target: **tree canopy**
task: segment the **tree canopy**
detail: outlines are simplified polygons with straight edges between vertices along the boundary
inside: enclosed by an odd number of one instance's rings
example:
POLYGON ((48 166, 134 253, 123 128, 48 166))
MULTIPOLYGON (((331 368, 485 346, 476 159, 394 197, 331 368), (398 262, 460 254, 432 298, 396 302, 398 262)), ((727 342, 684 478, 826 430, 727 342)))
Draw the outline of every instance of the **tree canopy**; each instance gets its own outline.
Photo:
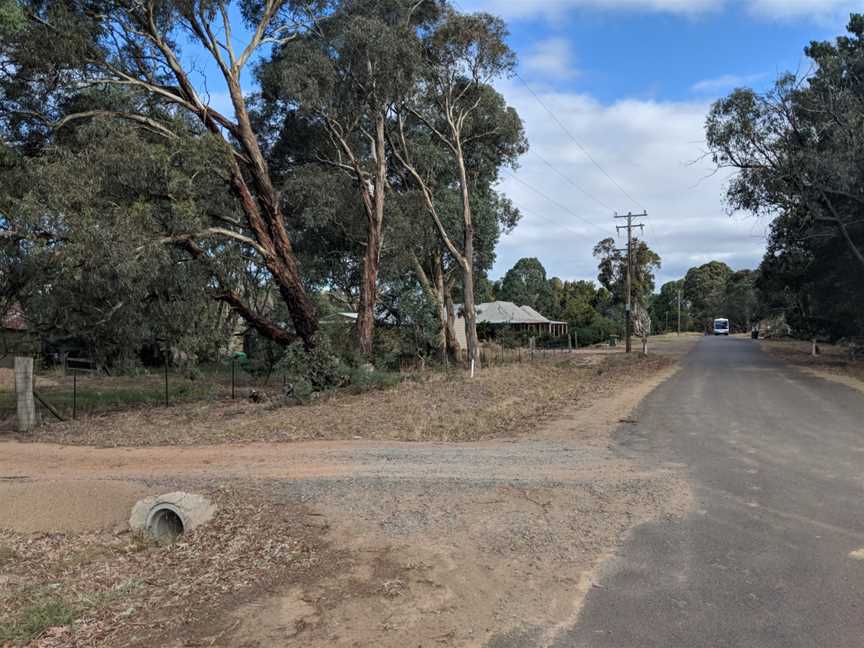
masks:
POLYGON ((847 27, 848 33, 831 42, 812 42, 804 52, 814 63, 814 70, 804 78, 784 74, 765 94, 744 87, 715 103, 706 121, 706 137, 716 166, 735 170, 726 195, 729 207, 771 217, 769 244, 756 282, 766 302, 785 312, 798 330, 835 337, 860 333, 864 325, 864 224, 859 215, 864 202, 864 139, 864 15, 854 14, 847 27))

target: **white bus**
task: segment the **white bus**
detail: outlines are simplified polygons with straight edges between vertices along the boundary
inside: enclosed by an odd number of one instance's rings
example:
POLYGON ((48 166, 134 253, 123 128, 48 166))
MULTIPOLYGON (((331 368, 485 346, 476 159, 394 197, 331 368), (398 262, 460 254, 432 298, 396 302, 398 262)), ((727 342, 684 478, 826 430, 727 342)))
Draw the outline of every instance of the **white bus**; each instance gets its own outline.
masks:
POLYGON ((729 335, 729 320, 724 318, 716 318, 713 323, 713 329, 714 335, 729 335))

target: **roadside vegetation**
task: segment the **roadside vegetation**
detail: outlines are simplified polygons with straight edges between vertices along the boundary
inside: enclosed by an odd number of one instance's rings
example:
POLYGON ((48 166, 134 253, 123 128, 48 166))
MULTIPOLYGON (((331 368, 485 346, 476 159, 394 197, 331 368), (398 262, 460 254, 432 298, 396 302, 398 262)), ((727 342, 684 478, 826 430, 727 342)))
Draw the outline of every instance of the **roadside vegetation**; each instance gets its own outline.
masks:
POLYGON ((144 446, 328 439, 374 439, 464 442, 496 437, 512 437, 529 433, 545 420, 569 408, 584 406, 623 387, 644 381, 675 363, 668 355, 630 356, 620 353, 577 352, 537 355, 536 360, 488 368, 471 380, 463 371, 413 373, 393 384, 390 374, 383 380, 327 392, 300 406, 277 393, 265 398, 187 402, 168 407, 135 407, 74 422, 53 422, 39 427, 21 440, 47 441, 76 445, 116 446, 144 446))

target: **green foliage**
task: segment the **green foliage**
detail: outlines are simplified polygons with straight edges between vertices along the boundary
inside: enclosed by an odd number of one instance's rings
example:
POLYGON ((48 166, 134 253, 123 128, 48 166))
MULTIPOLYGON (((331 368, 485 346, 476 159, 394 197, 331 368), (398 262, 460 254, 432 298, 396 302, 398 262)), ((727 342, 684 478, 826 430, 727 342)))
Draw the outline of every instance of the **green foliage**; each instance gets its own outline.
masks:
POLYGON ((577 336, 579 346, 589 346, 607 341, 611 335, 620 335, 620 326, 617 322, 598 314, 588 325, 579 327, 575 329, 577 336))
POLYGON ((681 298, 680 309, 682 330, 689 330, 690 313, 689 312, 690 304, 683 293, 684 279, 664 283, 661 287, 659 293, 652 298, 649 311, 656 330, 677 330, 679 310, 679 292, 681 298))
MULTIPOLYGON (((795 331, 802 336, 824 335, 835 338, 864 332, 864 282, 860 280, 864 265, 864 223, 859 216, 864 199, 864 142, 859 134, 864 130, 864 15, 852 14, 845 34, 832 42, 812 42, 804 52, 815 64, 805 80, 784 74, 764 95, 749 89, 739 89, 714 104, 706 122, 706 137, 716 166, 735 170, 725 195, 731 210, 744 210, 772 218, 768 247, 755 281, 761 301, 776 313, 784 313, 795 331)), ((752 305, 739 294, 732 299, 744 312, 752 305)))
POLYGON ((504 275, 499 292, 500 299, 512 302, 518 305, 527 305, 542 313, 548 313, 552 306, 552 291, 547 280, 545 269, 537 258, 522 258, 504 275))
MULTIPOLYGON (((0 170, 4 190, 0 196, 0 212, 16 215, 12 226, 34 242, 13 250, 15 274, 21 281, 16 297, 25 307, 29 325, 44 338, 77 337, 101 363, 118 366, 134 364, 143 345, 150 344, 176 349, 203 360, 217 357, 236 318, 206 295, 211 273, 198 264, 190 264, 185 252, 153 240, 157 237, 206 228, 206 213, 215 211, 229 214, 233 202, 220 182, 212 182, 212 163, 222 155, 207 138, 181 138, 171 141, 153 140, 127 123, 109 120, 82 124, 64 135, 63 144, 54 148, 52 155, 30 160, 22 158, 0 170)), ((238 259, 222 245, 222 263, 238 270, 238 259)))
MULTIPOLYGON (((45 341, 73 341, 107 366, 133 368, 148 348, 196 363, 222 358, 241 321, 257 331, 246 371, 262 377, 284 363, 315 388, 345 380, 330 363, 356 364, 344 337, 325 354, 300 362, 295 349, 283 350, 295 332, 296 286, 273 268, 273 258, 297 254, 304 290, 336 293, 346 309, 356 303, 367 227, 361 193, 376 161, 367 136, 385 115, 387 201, 379 294, 402 292, 401 321, 391 359, 428 354, 440 348, 443 303, 457 297, 459 266, 429 218, 419 219, 423 194, 391 155, 402 125, 407 149, 433 193, 440 220, 458 247, 464 243, 462 189, 470 193, 473 227, 471 267, 479 278, 494 265, 496 241, 519 222, 519 211, 494 189, 501 166, 513 166, 527 147, 521 119, 491 84, 516 66, 503 21, 490 15, 457 15, 446 3, 399 0, 285 3, 267 28, 264 46, 253 58, 262 93, 247 100, 253 137, 242 139, 231 122, 244 123, 244 109, 223 116, 214 109, 202 110, 184 80, 195 71, 171 69, 150 28, 167 47, 200 39, 222 19, 215 3, 156 3, 150 22, 146 4, 110 1, 97 3, 0 0, 0 58, 9 63, 0 83, 0 225, 11 244, 0 249, 0 304, 21 301, 34 332, 45 341), (439 141, 451 108, 459 111, 461 162, 452 156, 452 143, 439 141), (314 20, 315 27, 275 45, 273 35, 286 32, 300 18, 314 20), (287 224, 290 249, 271 250, 287 224), (266 169, 261 171, 256 147, 243 142, 261 142, 266 169), (345 164, 348 148, 360 169, 345 164), (255 226, 255 211, 267 222, 255 226)), ((229 20, 249 24, 262 17, 262 2, 227 2, 229 20)))
POLYGON ((351 370, 333 351, 327 337, 319 336, 315 348, 309 351, 305 350, 301 342, 296 342, 288 346, 280 363, 280 367, 284 372, 290 382, 295 386, 295 395, 298 390, 305 389, 307 385, 317 392, 343 386, 350 382, 351 370))
POLYGON ((48 629, 53 627, 70 625, 78 616, 78 610, 61 599, 55 598, 44 598, 33 603, 22 611, 17 619, 8 622, 0 623, 0 642, 15 642, 19 641, 28 642, 33 641, 48 629))
POLYGON ((689 269, 683 281, 683 296, 690 305, 690 311, 693 318, 704 330, 708 330, 715 317, 724 317, 726 292, 727 284, 733 272, 731 268, 723 262, 712 261, 697 267, 689 269))
POLYGON ((16 0, 0 0, 0 37, 8 37, 23 28, 25 21, 24 15, 21 7, 16 0))
POLYGON ((383 389, 395 386, 401 382, 402 378, 398 372, 392 372, 372 370, 363 367, 359 367, 352 370, 350 382, 352 386, 362 391, 373 389, 383 389))
MULTIPOLYGON (((599 259, 598 268, 598 282, 611 293, 616 303, 624 303, 626 290, 627 253, 617 249, 615 239, 609 238, 601 241, 594 247, 594 256, 599 259)), ((661 258, 642 240, 634 238, 632 242, 633 252, 631 284, 632 294, 635 304, 645 306, 654 289, 654 272, 661 267, 661 258)))

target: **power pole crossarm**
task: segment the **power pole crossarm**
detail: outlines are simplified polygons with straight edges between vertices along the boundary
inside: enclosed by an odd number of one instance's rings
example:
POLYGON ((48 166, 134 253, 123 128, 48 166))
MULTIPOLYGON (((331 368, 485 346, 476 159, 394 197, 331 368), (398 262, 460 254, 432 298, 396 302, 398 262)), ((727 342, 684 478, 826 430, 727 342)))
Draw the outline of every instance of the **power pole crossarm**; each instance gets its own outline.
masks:
POLYGON ((616 226, 616 231, 627 229, 627 257, 625 287, 625 349, 626 353, 630 353, 632 349, 631 343, 632 317, 632 285, 633 263, 633 245, 632 230, 637 227, 643 230, 645 224, 632 222, 634 218, 646 218, 648 213, 643 211, 642 213, 634 214, 629 212, 625 215, 614 214, 614 218, 627 218, 627 225, 616 226))

